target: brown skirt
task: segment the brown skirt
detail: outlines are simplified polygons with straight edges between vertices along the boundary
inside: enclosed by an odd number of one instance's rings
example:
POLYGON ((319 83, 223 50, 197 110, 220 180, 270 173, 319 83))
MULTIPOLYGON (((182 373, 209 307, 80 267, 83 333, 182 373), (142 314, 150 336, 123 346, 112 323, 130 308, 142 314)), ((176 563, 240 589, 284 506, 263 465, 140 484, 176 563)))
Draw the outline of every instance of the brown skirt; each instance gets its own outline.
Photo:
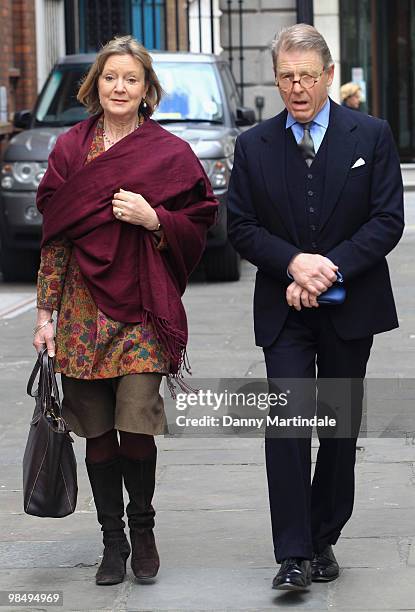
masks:
POLYGON ((154 435, 163 434, 166 430, 166 422, 163 398, 158 394, 162 378, 161 374, 151 372, 126 375, 114 378, 88 380, 71 378, 61 374, 63 393, 62 409, 64 417, 70 430, 79 436, 89 438, 97 437, 113 429, 135 433, 154 435))

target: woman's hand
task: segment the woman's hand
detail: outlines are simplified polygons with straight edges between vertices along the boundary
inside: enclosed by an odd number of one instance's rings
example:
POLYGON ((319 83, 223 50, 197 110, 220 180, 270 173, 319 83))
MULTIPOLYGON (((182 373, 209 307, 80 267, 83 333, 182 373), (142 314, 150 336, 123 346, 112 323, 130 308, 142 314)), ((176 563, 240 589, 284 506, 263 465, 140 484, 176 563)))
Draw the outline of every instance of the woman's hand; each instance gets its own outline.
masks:
POLYGON ((150 204, 146 201, 144 197, 139 194, 120 189, 120 191, 114 194, 114 198, 112 201, 114 215, 118 220, 141 226, 150 231, 154 231, 158 229, 159 225, 159 220, 157 214, 150 204))
POLYGON ((53 323, 51 322, 52 316, 52 311, 42 309, 38 309, 37 324, 35 329, 39 327, 38 331, 34 334, 33 345, 38 353, 46 346, 49 357, 54 357, 55 353, 55 339, 54 341, 55 333, 53 323))

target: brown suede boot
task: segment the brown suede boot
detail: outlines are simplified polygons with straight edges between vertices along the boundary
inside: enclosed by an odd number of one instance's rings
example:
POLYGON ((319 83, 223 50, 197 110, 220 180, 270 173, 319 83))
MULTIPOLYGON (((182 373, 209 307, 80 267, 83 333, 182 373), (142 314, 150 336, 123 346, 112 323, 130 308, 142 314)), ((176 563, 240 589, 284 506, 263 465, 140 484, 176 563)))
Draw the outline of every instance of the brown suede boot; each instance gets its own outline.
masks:
POLYGON ((155 511, 151 503, 155 487, 155 476, 157 452, 156 450, 151 458, 144 460, 132 460, 125 457, 121 457, 124 481, 130 500, 126 509, 130 531, 130 537, 132 549, 131 567, 137 579, 144 580, 154 578, 158 573, 160 562, 153 531, 155 511))
POLYGON ((119 457, 108 462, 94 463, 85 462, 94 498, 98 520, 102 527, 104 548, 103 558, 96 574, 96 585, 113 585, 123 582, 126 572, 126 562, 130 554, 131 549, 124 531, 125 524, 122 518, 124 514, 124 506, 122 484, 121 462, 119 457))

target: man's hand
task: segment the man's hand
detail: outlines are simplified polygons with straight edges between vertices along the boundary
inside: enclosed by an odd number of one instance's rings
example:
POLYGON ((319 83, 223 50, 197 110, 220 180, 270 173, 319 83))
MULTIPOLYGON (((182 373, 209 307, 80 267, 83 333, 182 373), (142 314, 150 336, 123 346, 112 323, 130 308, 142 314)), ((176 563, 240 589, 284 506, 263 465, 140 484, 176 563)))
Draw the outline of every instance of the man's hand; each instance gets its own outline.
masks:
POLYGON ((306 290, 310 294, 314 296, 318 296, 329 288, 337 279, 336 272, 338 268, 330 259, 318 254, 301 253, 293 257, 288 267, 288 271, 291 275, 296 283, 306 290))
POLYGON ((294 281, 287 287, 286 294, 286 298, 288 305, 293 307, 297 310, 300 311, 302 307, 311 308, 318 308, 319 306, 317 301, 317 297, 309 292, 294 281))

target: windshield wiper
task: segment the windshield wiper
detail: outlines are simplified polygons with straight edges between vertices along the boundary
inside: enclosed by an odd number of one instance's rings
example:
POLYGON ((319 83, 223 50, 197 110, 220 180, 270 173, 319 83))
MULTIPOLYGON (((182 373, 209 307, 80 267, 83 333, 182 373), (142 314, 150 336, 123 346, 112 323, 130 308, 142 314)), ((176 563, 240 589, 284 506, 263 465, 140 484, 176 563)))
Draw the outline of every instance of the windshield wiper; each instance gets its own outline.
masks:
POLYGON ((35 127, 69 127, 75 125, 81 121, 83 120, 81 119, 76 119, 69 121, 61 120, 63 121, 40 121, 36 120, 35 127))
POLYGON ((155 122, 156 121, 161 124, 180 123, 207 123, 211 124, 222 125, 223 121, 219 120, 196 118, 161 118, 159 119, 155 118, 155 122))

